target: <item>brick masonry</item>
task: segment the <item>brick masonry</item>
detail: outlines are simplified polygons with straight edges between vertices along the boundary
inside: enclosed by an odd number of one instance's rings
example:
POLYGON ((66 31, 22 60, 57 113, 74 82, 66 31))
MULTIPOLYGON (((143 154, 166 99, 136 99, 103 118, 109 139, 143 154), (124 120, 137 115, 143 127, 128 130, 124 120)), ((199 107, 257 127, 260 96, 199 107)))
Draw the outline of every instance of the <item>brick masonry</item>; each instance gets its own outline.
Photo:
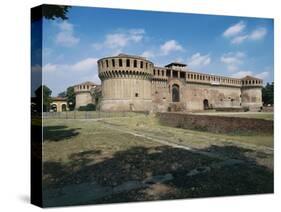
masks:
POLYGON ((157 113, 156 117, 159 119, 160 124, 167 126, 176 127, 187 129, 205 131, 217 133, 256 133, 256 132, 260 133, 273 134, 273 121, 269 120, 257 119, 249 118, 231 117, 203 115, 199 115, 178 113, 157 113))

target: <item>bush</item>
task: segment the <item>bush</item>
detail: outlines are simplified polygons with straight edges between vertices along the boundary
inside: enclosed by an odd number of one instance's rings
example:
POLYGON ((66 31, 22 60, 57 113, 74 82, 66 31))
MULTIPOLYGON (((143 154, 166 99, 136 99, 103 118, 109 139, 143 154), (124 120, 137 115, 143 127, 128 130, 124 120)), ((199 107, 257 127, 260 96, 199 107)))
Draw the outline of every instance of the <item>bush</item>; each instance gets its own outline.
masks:
POLYGON ((78 109, 78 111, 95 111, 96 109, 96 105, 94 104, 89 104, 85 106, 80 106, 78 109))
POLYGON ((248 112, 249 111, 249 107, 248 106, 244 106, 243 108, 244 112, 248 112))

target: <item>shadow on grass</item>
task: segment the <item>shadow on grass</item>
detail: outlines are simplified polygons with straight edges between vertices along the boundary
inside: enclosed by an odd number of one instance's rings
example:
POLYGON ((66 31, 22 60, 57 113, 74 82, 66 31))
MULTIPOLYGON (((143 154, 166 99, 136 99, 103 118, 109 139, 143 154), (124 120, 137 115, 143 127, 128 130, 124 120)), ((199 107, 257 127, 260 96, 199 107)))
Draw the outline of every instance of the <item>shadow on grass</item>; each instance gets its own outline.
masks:
POLYGON ((43 126, 43 134, 44 142, 48 141, 49 142, 57 142, 65 139, 69 139, 73 137, 78 135, 79 133, 78 131, 82 128, 69 128, 66 126, 58 125, 60 126, 43 126))
MULTIPOLYGON (((160 183, 153 183, 145 188, 140 188, 114 194, 98 199, 94 199, 91 201, 82 201, 78 204, 92 204, 141 201, 206 197, 239 195, 269 193, 273 193, 273 170, 263 166, 259 165, 254 161, 246 156, 246 152, 253 151, 247 149, 234 146, 228 147, 212 146, 204 151, 222 153, 226 156, 233 157, 243 161, 243 163, 215 168, 210 165, 221 162, 221 160, 208 157, 208 156, 191 152, 186 150, 165 146, 149 148, 138 146, 124 151, 120 151, 115 153, 112 158, 104 160, 100 162, 95 162, 95 156, 100 155, 101 151, 90 151, 78 153, 71 155, 69 163, 49 162, 44 162, 44 189, 56 188, 83 183, 89 183, 94 182, 106 187, 115 187, 130 181, 143 181, 152 176, 164 175, 168 173, 172 175, 173 179, 160 183), (202 167, 211 167, 208 172, 203 173, 193 176, 187 175, 190 171, 202 167)), ((58 201, 55 205, 59 206, 63 204, 58 201)), ((73 205, 70 201, 68 205, 73 205)))

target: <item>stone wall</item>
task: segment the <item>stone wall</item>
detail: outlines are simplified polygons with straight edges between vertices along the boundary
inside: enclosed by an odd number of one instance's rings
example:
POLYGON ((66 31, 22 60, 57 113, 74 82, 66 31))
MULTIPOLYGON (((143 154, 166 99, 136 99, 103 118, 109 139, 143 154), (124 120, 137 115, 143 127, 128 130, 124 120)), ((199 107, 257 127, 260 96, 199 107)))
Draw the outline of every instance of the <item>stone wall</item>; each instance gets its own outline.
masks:
POLYGON ((246 87, 242 88, 242 106, 247 107, 252 111, 257 111, 261 109, 262 105, 262 92, 260 87, 253 87, 251 88, 246 87))
POLYGON ((201 84, 187 83, 185 86, 183 93, 183 98, 186 102, 185 101, 187 111, 205 110, 204 109, 204 103, 203 105, 204 100, 207 100, 210 108, 214 108, 219 107, 219 108, 228 107, 240 107, 241 99, 240 97, 241 93, 241 89, 238 87, 223 86, 215 85, 207 85, 201 84))
POLYGON ((75 97, 76 97, 76 103, 75 108, 77 109, 81 106, 86 106, 88 104, 94 103, 93 98, 92 100, 92 96, 90 92, 79 92, 81 93, 77 93, 75 97))
POLYGON ((210 108, 241 108, 241 89, 238 87, 225 86, 221 85, 209 85, 197 83, 192 83, 186 82, 181 79, 176 79, 170 78, 166 81, 152 80, 152 99, 154 111, 164 112, 169 110, 167 109, 171 106, 172 100, 172 93, 171 89, 174 84, 179 85, 180 91, 180 102, 184 107, 185 111, 199 111, 204 110, 204 100, 207 100, 210 108))
MULTIPOLYGON (((112 57, 106 57, 98 60, 98 65, 99 77, 102 83, 101 88, 102 88, 101 111, 152 111, 156 112, 177 111, 201 111, 206 109, 225 108, 236 108, 249 107, 250 110, 258 110, 262 104, 261 95, 261 90, 262 80, 248 76, 241 79, 219 76, 193 72, 187 69, 186 64, 172 63, 164 67, 157 67, 150 61, 143 57, 122 54, 112 57), (180 95, 176 95, 179 100, 173 100, 173 87, 180 95)), ((81 96, 81 100, 86 98, 81 96)))
POLYGON ((99 72, 99 76, 102 82, 102 98, 101 102, 100 107, 102 111, 151 111, 151 92, 151 84, 152 70, 153 64, 149 61, 142 57, 121 54, 115 57, 111 57, 103 58, 98 61, 99 72))
POLYGON ((231 117, 215 116, 187 114, 179 113, 157 113, 157 117, 160 123, 167 126, 176 127, 187 129, 205 131, 217 133, 266 133, 273 134, 273 121, 268 120, 247 118, 231 117))

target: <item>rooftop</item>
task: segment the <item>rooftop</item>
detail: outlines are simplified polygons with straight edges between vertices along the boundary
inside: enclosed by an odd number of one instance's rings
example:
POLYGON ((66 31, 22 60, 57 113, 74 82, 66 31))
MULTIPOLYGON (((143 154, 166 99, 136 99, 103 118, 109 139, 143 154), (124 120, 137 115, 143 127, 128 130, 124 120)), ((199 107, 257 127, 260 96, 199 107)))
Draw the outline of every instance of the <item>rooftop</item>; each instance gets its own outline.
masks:
POLYGON ((68 99, 65 97, 52 97, 52 100, 55 101, 65 101, 68 99))
POLYGON ((164 67, 178 66, 179 67, 186 67, 187 65, 183 63, 175 62, 171 62, 173 63, 170 63, 164 67))
POLYGON ((240 79, 243 80, 261 80, 261 79, 251 76, 248 75, 242 78, 240 79))
POLYGON ((87 82, 83 82, 75 85, 75 86, 82 85, 90 85, 95 86, 99 85, 90 81, 85 81, 87 82))

